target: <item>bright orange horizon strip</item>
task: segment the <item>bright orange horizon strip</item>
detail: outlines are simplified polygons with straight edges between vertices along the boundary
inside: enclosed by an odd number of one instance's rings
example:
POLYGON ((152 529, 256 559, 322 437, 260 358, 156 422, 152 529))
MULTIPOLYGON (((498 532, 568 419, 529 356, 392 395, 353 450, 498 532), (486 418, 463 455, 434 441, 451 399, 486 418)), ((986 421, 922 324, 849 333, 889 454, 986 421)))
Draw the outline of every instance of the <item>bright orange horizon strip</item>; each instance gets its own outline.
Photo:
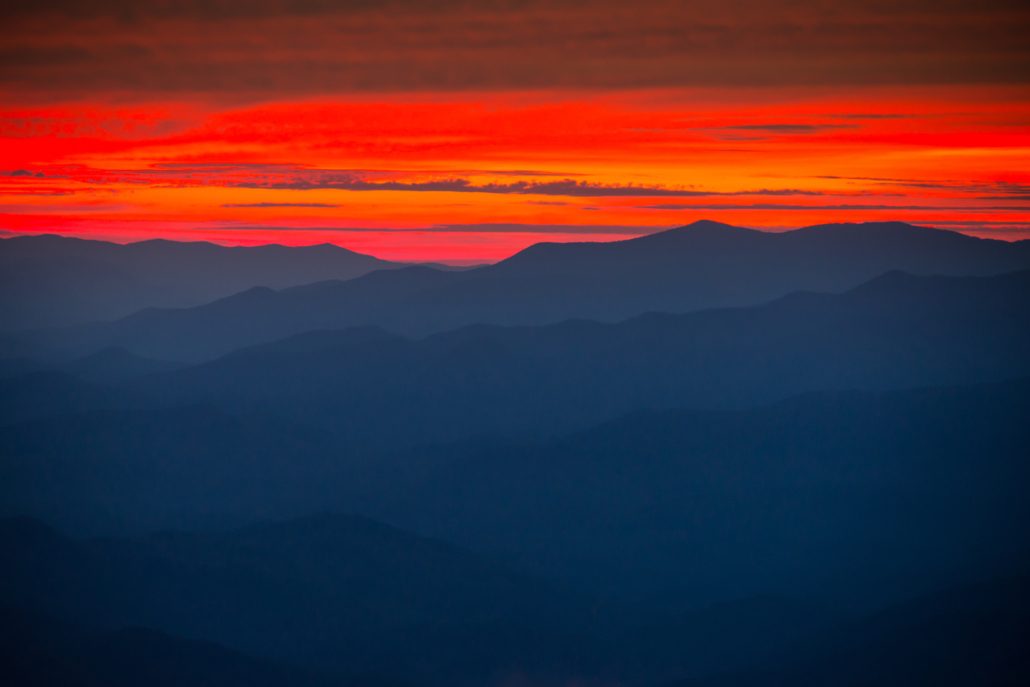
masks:
POLYGON ((81 102, 1 108, 0 229, 15 233, 55 233, 122 241, 159 237, 245 245, 333 243, 389 259, 476 262, 497 260, 537 241, 614 240, 709 218, 744 226, 773 230, 837 221, 901 220, 1009 240, 1030 238, 1030 96, 1020 87, 941 86, 904 88, 868 87, 836 91, 680 89, 589 92, 476 92, 294 100, 236 105, 190 100, 114 105, 81 102))

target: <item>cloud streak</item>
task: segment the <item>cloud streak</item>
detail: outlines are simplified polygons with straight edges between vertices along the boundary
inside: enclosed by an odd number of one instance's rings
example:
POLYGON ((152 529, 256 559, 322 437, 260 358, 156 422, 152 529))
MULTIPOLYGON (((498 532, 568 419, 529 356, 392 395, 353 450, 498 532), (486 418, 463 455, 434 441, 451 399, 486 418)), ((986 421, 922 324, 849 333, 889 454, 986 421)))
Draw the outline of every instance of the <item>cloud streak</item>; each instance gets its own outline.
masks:
POLYGON ((850 129, 859 128, 854 124, 789 123, 769 123, 767 124, 752 124, 732 125, 707 129, 708 132, 717 137, 726 140, 760 140, 764 138, 780 136, 805 136, 850 129))
POLYGON ((334 208, 339 206, 335 204, 311 202, 258 202, 254 203, 230 203, 222 204, 221 207, 228 208, 326 208, 334 208))
POLYGON ((641 235, 654 232, 656 228, 635 225, 589 224, 541 224, 519 223, 444 223, 412 227, 321 226, 253 225, 227 224, 222 228, 235 231, 335 233, 422 234, 427 232, 446 233, 486 234, 571 235, 579 234, 588 235, 641 235))
POLYGON ((475 183, 468 179, 456 178, 425 181, 369 181, 358 177, 335 173, 317 173, 286 181, 238 182, 238 185, 259 188, 299 190, 330 189, 354 191, 396 191, 534 195, 576 197, 677 197, 821 195, 818 191, 791 189, 763 189, 723 192, 627 184, 602 184, 570 179, 543 182, 531 181, 516 181, 508 183, 475 183))
MULTIPOLYGON (((253 163, 230 164, 160 163, 144 169, 103 170, 76 165, 49 171, 44 176, 53 179, 73 179, 93 184, 130 184, 177 187, 212 186, 288 191, 336 190, 362 192, 467 193, 502 195, 536 195, 574 198, 767 196, 821 196, 823 192, 810 189, 784 188, 764 188, 722 191, 640 184, 599 183, 571 178, 541 181, 531 179, 506 182, 476 182, 469 178, 453 177, 419 180, 405 180, 407 176, 423 176, 416 172, 392 170, 313 169, 293 165, 253 163)), ((335 207, 336 204, 317 202, 269 202, 225 203, 221 207, 335 207)), ((44 173, 19 170, 22 176, 43 177, 44 173)), ((502 172, 500 176, 509 176, 515 172, 502 172)))
POLYGON ((786 211, 887 211, 902 212, 913 211, 966 212, 973 213, 996 212, 1027 212, 1029 208, 1025 206, 985 206, 935 205, 845 204, 814 204, 810 205, 763 203, 741 204, 683 204, 669 203, 637 206, 641 209, 667 211, 710 210, 733 211, 737 210, 786 211))

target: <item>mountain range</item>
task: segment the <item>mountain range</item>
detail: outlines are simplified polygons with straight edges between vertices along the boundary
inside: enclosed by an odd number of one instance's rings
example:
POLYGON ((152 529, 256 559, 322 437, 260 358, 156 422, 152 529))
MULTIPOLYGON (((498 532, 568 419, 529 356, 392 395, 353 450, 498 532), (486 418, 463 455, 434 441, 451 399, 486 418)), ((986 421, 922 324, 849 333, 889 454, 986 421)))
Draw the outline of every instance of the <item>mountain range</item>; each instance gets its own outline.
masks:
POLYGON ((1030 400, 1026 381, 886 392, 820 392, 749 410, 639 412, 575 433, 533 440, 530 435, 475 437, 459 442, 384 452, 356 451, 333 434, 268 416, 236 416, 208 408, 86 412, 17 423, 0 429, 2 502, 7 515, 29 514, 85 531, 147 531, 163 528, 225 527, 267 518, 295 517, 313 509, 357 512, 507 559, 544 576, 574 580, 578 587, 640 600, 661 593, 698 603, 763 593, 817 593, 860 601, 892 599, 937 577, 942 584, 979 571, 1000 572, 1030 551, 1025 500, 1027 427, 1022 419, 1030 400))
POLYGON ((18 685, 222 685, 699 687, 777 685, 1025 684, 1030 674, 1023 646, 1030 621, 1026 590, 1030 560, 1030 424, 1030 242, 1005 243, 897 223, 817 226, 777 234, 702 222, 624 242, 535 245, 498 264, 464 270, 387 263, 332 247, 231 249, 203 244, 109 244, 39 236, 0 241, 0 368, 0 644, 7 682, 18 685))
MULTIPOLYGON (((375 272, 354 280, 318 282, 278 291, 271 277, 254 288, 193 308, 149 308, 117 321, 39 332, 27 337, 34 350, 72 358, 116 346, 150 359, 194 362, 210 359, 248 345, 268 342, 312 330, 374 325, 402 335, 420 336, 472 324, 527 325, 553 323, 572 318, 614 322, 652 311, 678 313, 718 307, 755 305, 798 291, 840 292, 893 270, 922 275, 993 275, 1030 268, 1030 241, 1008 243, 898 223, 822 225, 776 234, 703 221, 680 228, 630 240, 605 243, 537 244, 497 264, 463 271, 445 271, 423 266, 375 272)), ((316 282, 318 273, 308 272, 306 282, 316 282)))
POLYGON ((186 307, 200 305, 259 285, 282 288, 328 279, 350 279, 375 270, 394 268, 400 265, 329 244, 301 247, 270 245, 251 247, 227 247, 209 243, 154 240, 123 244, 48 235, 17 236, 0 240, 0 332, 118 319, 146 307, 186 307))
POLYGON ((1030 314, 1024 298, 1030 290, 1029 271, 993 277, 919 277, 892 272, 842 294, 794 294, 761 306, 718 309, 678 315, 649 314, 611 325, 579 320, 537 327, 471 326, 416 340, 369 328, 303 334, 276 343, 240 350, 208 363, 155 374, 129 384, 128 390, 156 403, 210 403, 233 412, 262 413, 322 427, 358 442, 384 443, 442 441, 491 432, 534 433, 571 430, 645 408, 744 408, 809 391, 828 389, 882 389, 997 381, 1030 374, 1030 314))

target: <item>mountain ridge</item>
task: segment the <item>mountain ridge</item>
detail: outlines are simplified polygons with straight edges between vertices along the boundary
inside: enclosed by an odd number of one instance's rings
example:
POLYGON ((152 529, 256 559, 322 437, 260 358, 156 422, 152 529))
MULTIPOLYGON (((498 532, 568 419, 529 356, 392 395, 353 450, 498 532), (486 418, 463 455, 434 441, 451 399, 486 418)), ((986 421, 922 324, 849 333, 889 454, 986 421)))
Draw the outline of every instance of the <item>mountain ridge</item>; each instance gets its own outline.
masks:
POLYGON ((1012 244, 901 224, 830 225, 820 230, 773 233, 702 223, 630 240, 609 243, 537 244, 496 265, 451 273, 418 266, 376 271, 347 281, 323 281, 281 290, 254 289, 192 308, 149 309, 114 322, 32 333, 26 339, 59 355, 81 356, 98 348, 120 346, 143 357, 196 363, 251 344, 268 342, 307 330, 373 325, 407 336, 422 336, 470 324, 535 325, 577 318, 613 322, 651 311, 682 313, 719 307, 755 305, 798 291, 842 292, 891 270, 954 276, 996 274, 1030 268, 1030 242, 1012 244))
POLYGON ((286 287, 332 277, 353 278, 377 269, 391 269, 401 265, 330 244, 290 247, 274 244, 259 246, 224 246, 207 242, 184 242, 156 239, 125 244, 52 235, 19 235, 0 240, 0 272, 3 276, 0 298, 0 330, 14 331, 37 327, 58 326, 117 319, 147 307, 170 306, 186 307, 199 305, 254 286, 286 287))

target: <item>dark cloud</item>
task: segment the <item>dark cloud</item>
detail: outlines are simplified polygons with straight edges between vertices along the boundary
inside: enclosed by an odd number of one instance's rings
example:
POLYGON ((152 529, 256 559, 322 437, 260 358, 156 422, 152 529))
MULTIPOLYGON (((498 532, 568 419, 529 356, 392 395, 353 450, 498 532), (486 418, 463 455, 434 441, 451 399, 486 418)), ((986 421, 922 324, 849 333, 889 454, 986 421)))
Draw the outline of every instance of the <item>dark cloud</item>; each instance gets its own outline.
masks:
POLYGON ((241 226, 234 224, 227 225, 223 228, 238 231, 333 232, 362 233, 366 232, 381 233, 423 233, 429 231, 463 233, 517 233, 542 234, 627 235, 639 235, 657 231, 654 227, 629 226, 625 225, 569 224, 480 223, 451 224, 442 223, 418 227, 327 227, 259 225, 241 226))
POLYGON ((914 118, 917 116, 912 114, 890 113, 834 113, 826 116, 831 118, 849 120, 879 120, 908 119, 914 118))
POLYGON ((569 234, 595 234, 638 235, 650 233, 656 230, 652 227, 629 226, 619 225, 571 225, 567 224, 553 225, 524 224, 516 223, 472 223, 470 224, 437 224, 432 226, 433 230, 456 232, 516 233, 569 234))
POLYGON ((304 190, 327 189, 362 191, 444 192, 557 196, 574 197, 697 197, 767 195, 771 196, 794 195, 822 195, 816 191, 792 189, 764 189, 723 192, 671 188, 662 186, 601 184, 571 179, 541 182, 520 180, 508 183, 487 183, 477 184, 467 179, 455 178, 421 181, 372 181, 344 172, 318 170, 307 173, 301 173, 287 179, 248 179, 227 183, 232 186, 286 190, 304 190))
POLYGON ((854 125, 834 124, 783 123, 771 123, 769 124, 760 124, 738 125, 720 127, 715 130, 722 131, 751 132, 788 135, 802 135, 819 133, 825 131, 854 128, 854 125))
POLYGON ((1030 185, 1006 181, 993 181, 933 180, 902 178, 823 175, 815 178, 822 179, 868 182, 873 184, 911 188, 938 190, 946 190, 954 192, 970 194, 994 194, 978 196, 978 200, 1021 200, 1030 194, 1030 185))
POLYGON ((816 204, 810 205, 763 203, 755 204, 660 204, 637 206, 642 209, 670 211, 705 210, 775 210, 798 211, 921 211, 966 212, 972 213, 1005 211, 1026 212, 1027 206, 953 206, 913 205, 861 204, 816 204))
POLYGON ((81 191, 81 189, 51 188, 41 187, 25 187, 20 185, 16 186, 8 186, 0 185, 0 195, 8 194, 19 196, 68 196, 75 195, 77 191, 81 191))
MULTIPOLYGON (((1030 201, 1030 194, 1014 194, 1012 195, 980 196, 977 197, 978 200, 999 201, 1030 201)), ((1026 210, 1030 211, 1030 207, 1027 207, 1026 210)))
MULTIPOLYGON (((390 170, 317 169, 285 164, 241 163, 160 163, 148 168, 137 170, 102 170, 79 166, 69 166, 56 169, 50 176, 75 179, 95 184, 123 183, 156 186, 214 186, 276 190, 340 190, 364 192, 387 191, 504 194, 573 197, 706 197, 729 196, 823 196, 820 191, 796 189, 757 189, 725 192, 638 184, 602 184, 571 178, 552 180, 518 180, 501 183, 495 182, 477 183, 468 178, 454 177, 409 180, 403 177, 423 175, 419 172, 390 170)), ((303 206, 304 203, 270 203, 238 205, 242 207, 303 206)))
POLYGON ((475 183, 469 179, 454 178, 420 181, 389 180, 385 181, 369 180, 351 172, 327 170, 309 170, 302 172, 296 172, 284 179, 247 179, 231 182, 227 185, 256 188, 302 190, 329 189, 363 191, 445 192, 558 196, 571 197, 661 197, 763 196, 822 195, 819 191, 792 189, 763 189, 723 192, 629 184, 601 184, 572 179, 549 181, 530 181, 522 180, 505 183, 475 183))
POLYGON ((0 12, 0 88, 21 98, 59 98, 101 92, 135 97, 199 92, 213 97, 238 98, 379 91, 556 88, 639 88, 673 86, 751 86, 994 83, 1024 84, 1030 79, 1030 13, 1024 3, 990 0, 975 3, 941 0, 793 0, 656 0, 644 4, 613 0, 498 0, 425 2, 421 0, 348 1, 150 2, 46 1, 7 3, 0 12))
POLYGON ((241 181, 230 185, 257 188, 300 190, 329 189, 360 191, 444 192, 557 196, 572 197, 696 197, 733 196, 820 196, 822 192, 810 190, 790 189, 761 189, 724 192, 671 188, 662 186, 602 184, 570 179, 549 182, 519 181, 508 183, 491 183, 477 184, 467 179, 458 178, 424 181, 370 181, 360 178, 343 175, 317 173, 311 176, 285 181, 241 181))
POLYGON ((239 203, 223 204, 222 207, 229 208, 281 208, 286 207, 309 208, 334 208, 339 206, 335 204, 320 203, 314 202, 258 202, 256 203, 239 203))
POLYGON ((727 141, 761 141, 773 138, 796 136, 808 136, 841 130, 858 129, 858 124, 848 123, 756 123, 752 124, 733 125, 702 128, 697 130, 716 139, 727 141))

